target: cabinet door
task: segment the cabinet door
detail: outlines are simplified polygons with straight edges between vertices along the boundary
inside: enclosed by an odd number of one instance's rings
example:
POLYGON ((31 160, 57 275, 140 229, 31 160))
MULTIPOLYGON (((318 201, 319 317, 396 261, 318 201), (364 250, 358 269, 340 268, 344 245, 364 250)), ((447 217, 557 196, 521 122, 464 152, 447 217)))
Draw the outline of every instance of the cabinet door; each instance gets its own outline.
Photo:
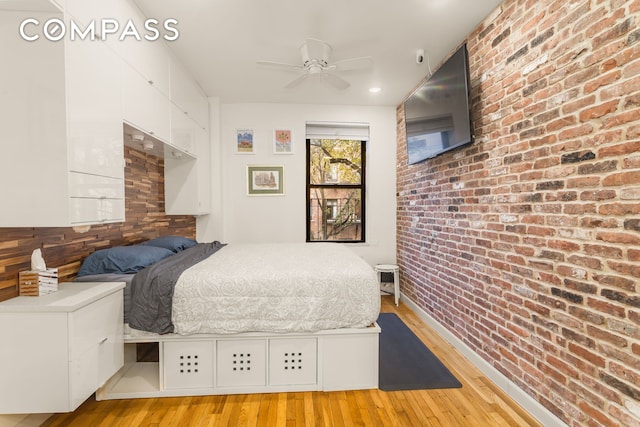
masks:
POLYGON ((171 58, 171 100, 176 105, 191 118, 202 128, 209 129, 209 114, 208 101, 195 81, 185 69, 178 63, 176 59, 171 58))
POLYGON ((195 136, 197 125, 189 116, 175 105, 171 104, 171 137, 170 144, 175 147, 187 153, 194 154, 195 136))
POLYGON ((134 69, 123 61, 122 65, 123 87, 123 106, 124 120, 139 129, 165 142, 170 142, 170 136, 171 104, 168 98, 159 91, 134 69))
POLYGON ((70 197, 83 198, 99 198, 124 199, 124 186, 123 179, 114 178, 75 172, 69 172, 69 193, 70 197))
POLYGON ((120 62, 116 55, 102 42, 85 40, 66 43, 66 73, 68 128, 68 148, 69 170, 123 179, 124 174, 122 114, 120 62))
POLYGON ((70 223, 73 225, 86 224, 90 224, 125 221, 125 204, 123 199, 91 198, 69 198, 69 205, 70 223))

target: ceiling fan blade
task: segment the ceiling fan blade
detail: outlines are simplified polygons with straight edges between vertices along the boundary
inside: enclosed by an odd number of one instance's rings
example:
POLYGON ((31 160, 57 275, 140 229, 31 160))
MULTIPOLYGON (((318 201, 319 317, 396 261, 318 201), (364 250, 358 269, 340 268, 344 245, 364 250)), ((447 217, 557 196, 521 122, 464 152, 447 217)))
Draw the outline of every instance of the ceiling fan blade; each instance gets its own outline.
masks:
POLYGON ((340 77, 333 74, 327 73, 323 73, 323 77, 326 82, 330 84, 337 89, 342 90, 343 90, 349 87, 350 85, 348 82, 340 77))
POLYGON ((297 86, 305 80, 311 75, 307 73, 306 73, 304 74, 303 74, 286 85, 285 84, 285 88, 289 89, 297 86))
POLYGON ((333 62, 332 64, 336 69, 338 71, 347 71, 367 69, 372 67, 373 63, 372 57, 369 56, 365 57, 361 57, 342 60, 333 62))
POLYGON ((295 69, 297 70, 304 69, 304 67, 300 65, 290 64, 271 61, 266 61, 260 60, 256 62, 259 65, 277 68, 295 69))

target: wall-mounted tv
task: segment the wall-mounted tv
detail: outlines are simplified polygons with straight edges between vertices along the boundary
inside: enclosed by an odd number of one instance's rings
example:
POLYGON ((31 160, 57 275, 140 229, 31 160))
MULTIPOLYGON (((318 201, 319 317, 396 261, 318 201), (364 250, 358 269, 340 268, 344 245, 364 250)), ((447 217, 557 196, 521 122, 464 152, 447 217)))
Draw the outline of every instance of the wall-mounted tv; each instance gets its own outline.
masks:
POLYGON ((408 97, 404 103, 408 164, 414 164, 436 156, 442 153, 472 142, 471 122, 469 96, 469 81, 468 56, 465 43, 428 78, 426 82, 408 97))

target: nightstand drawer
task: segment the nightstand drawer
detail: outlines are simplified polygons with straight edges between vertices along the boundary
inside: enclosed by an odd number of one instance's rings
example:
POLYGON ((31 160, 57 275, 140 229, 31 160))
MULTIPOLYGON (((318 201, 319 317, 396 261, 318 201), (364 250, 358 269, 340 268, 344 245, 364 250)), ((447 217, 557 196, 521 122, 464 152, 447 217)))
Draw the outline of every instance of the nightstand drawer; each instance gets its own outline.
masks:
POLYGON ((81 403, 116 372, 123 364, 124 360, 123 339, 123 299, 122 292, 117 292, 94 302, 70 314, 70 385, 71 397, 74 406, 81 403))
MULTIPOLYGON (((90 348, 97 347, 113 339, 114 329, 112 324, 118 320, 118 314, 122 313, 122 293, 115 293, 92 303, 75 312, 71 313, 70 318, 70 354, 72 359, 84 353, 90 348)), ((120 324, 122 322, 121 315, 120 317, 120 324)))

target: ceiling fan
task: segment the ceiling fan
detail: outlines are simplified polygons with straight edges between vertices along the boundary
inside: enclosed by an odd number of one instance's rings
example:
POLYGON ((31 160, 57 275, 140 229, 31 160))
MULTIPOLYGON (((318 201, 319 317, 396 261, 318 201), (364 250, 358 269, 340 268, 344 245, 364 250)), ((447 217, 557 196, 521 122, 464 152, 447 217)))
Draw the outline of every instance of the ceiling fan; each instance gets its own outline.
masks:
POLYGON ((258 61, 257 64, 286 69, 299 70, 304 73, 289 83, 284 88, 292 88, 297 86, 308 78, 320 78, 337 89, 343 90, 349 87, 350 83, 336 74, 337 72, 359 70, 370 68, 373 62, 371 57, 361 57, 342 60, 331 63, 330 58, 332 50, 331 46, 327 43, 320 40, 310 38, 305 40, 299 49, 301 61, 299 65, 269 61, 258 61))

